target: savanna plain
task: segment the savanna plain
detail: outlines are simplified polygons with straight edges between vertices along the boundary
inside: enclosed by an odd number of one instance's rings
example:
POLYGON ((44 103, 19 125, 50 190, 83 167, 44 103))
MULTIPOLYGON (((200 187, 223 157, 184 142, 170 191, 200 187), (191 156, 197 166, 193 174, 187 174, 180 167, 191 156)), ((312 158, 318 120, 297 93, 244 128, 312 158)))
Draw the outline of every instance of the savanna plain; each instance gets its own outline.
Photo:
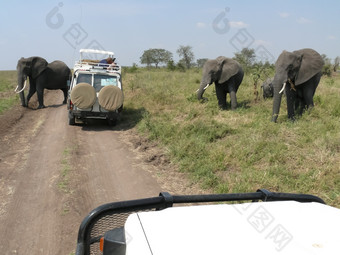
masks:
MULTIPOLYGON (((185 172, 192 183, 198 184, 201 189, 219 193, 253 192, 260 188, 278 192, 305 193, 316 195, 325 200, 327 204, 340 208, 340 73, 334 73, 331 77, 323 76, 314 96, 315 108, 306 112, 294 122, 287 119, 285 97, 282 101, 278 123, 271 123, 272 99, 262 99, 260 85, 268 77, 261 77, 257 84, 258 98, 254 94, 254 80, 251 73, 246 74, 237 94, 238 106, 235 111, 218 109, 214 86, 209 87, 204 95, 208 100, 202 103, 197 100, 195 91, 199 88, 202 73, 200 69, 193 69, 183 72, 164 69, 126 68, 123 70, 124 102, 124 113, 119 125, 132 126, 141 137, 146 137, 164 151, 169 161, 181 172, 185 172)), ((19 97, 12 92, 16 85, 16 71, 0 71, 0 115, 11 111, 13 106, 21 104, 19 97)))

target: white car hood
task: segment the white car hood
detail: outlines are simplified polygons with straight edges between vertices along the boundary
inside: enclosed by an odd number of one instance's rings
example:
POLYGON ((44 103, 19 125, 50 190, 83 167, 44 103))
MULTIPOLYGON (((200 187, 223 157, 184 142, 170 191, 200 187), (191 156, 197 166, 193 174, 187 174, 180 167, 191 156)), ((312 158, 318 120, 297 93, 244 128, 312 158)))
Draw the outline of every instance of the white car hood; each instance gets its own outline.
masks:
POLYGON ((126 254, 132 255, 141 254, 166 255, 211 254, 253 254, 271 254, 340 254, 340 209, 317 203, 302 203, 291 201, 284 202, 264 202, 227 205, 229 204, 174 207, 159 211, 135 213, 130 215, 125 224, 125 231, 127 247, 126 254))

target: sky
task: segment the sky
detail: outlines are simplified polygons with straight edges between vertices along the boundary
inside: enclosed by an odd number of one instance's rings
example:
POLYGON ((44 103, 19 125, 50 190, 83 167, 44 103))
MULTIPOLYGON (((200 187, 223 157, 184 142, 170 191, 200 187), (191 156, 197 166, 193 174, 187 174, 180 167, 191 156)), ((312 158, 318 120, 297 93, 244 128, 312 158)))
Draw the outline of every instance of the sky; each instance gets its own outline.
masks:
POLYGON ((180 45, 191 46, 196 60, 202 58, 212 59, 221 56, 232 57, 244 47, 253 48, 258 60, 274 62, 283 50, 292 51, 304 48, 312 48, 331 59, 340 56, 340 0, 260 0, 256 1, 246 0, 212 0, 206 1, 196 0, 119 0, 86 0, 32 1, 13 0, 0 2, 0 70, 15 70, 18 59, 22 57, 40 56, 51 62, 55 60, 63 60, 71 69, 79 56, 79 50, 83 48, 92 48, 113 51, 119 65, 130 66, 134 63, 141 67, 140 58, 144 51, 153 48, 165 49, 172 52, 175 63, 180 59, 176 51, 180 45))

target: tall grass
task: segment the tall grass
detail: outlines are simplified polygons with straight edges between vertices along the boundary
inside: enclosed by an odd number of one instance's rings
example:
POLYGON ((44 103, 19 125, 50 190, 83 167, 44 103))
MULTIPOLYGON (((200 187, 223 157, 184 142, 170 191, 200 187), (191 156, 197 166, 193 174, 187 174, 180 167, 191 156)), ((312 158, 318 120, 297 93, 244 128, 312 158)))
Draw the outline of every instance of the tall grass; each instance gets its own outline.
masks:
POLYGON ((17 80, 16 71, 0 71, 0 114, 1 114, 6 110, 11 108, 11 107, 19 102, 19 96, 13 92, 16 86, 17 80))
POLYGON ((251 76, 246 76, 239 89, 237 110, 222 111, 218 109, 214 86, 209 87, 204 95, 209 100, 203 104, 197 101, 195 92, 200 84, 201 74, 198 69, 185 72, 171 72, 164 70, 138 70, 137 72, 124 74, 125 109, 145 109, 142 120, 138 124, 138 130, 151 139, 158 140, 167 151, 172 161, 178 164, 181 171, 188 172, 193 179, 207 188, 212 188, 217 192, 247 192, 262 188, 284 192, 310 193, 321 196, 330 204, 340 207, 340 77, 323 78, 315 95, 315 107, 293 123, 287 119, 285 99, 283 97, 278 124, 271 123, 272 100, 254 100, 253 82, 251 76))

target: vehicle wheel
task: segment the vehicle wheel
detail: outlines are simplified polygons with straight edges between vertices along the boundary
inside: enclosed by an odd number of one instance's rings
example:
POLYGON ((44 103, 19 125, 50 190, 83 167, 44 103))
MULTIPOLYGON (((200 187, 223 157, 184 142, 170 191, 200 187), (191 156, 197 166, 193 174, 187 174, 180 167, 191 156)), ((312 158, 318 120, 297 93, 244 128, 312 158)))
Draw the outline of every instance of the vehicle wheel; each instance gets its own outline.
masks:
POLYGON ((69 125, 75 125, 75 115, 74 117, 71 113, 70 115, 69 113, 68 120, 69 125))

